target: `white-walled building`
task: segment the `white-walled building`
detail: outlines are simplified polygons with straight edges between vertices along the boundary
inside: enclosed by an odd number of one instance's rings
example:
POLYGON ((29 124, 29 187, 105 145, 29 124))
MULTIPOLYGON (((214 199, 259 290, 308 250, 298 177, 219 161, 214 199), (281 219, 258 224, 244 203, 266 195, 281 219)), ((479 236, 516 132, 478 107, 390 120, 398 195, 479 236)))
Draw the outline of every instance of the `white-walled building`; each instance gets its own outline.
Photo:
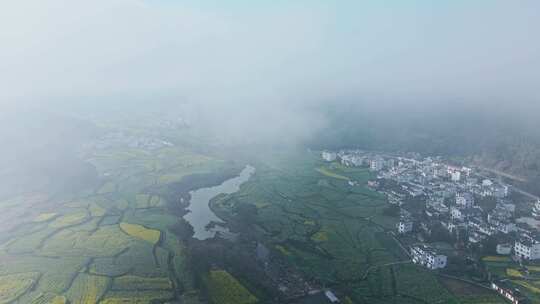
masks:
POLYGON ((447 256, 439 254, 433 249, 423 245, 415 246, 411 247, 411 252, 412 260, 415 264, 419 264, 424 266, 427 268, 432 270, 439 269, 446 267, 447 261, 447 256))
POLYGON ((507 285, 505 281, 500 281, 496 282, 492 282, 491 284, 491 288, 507 299, 513 304, 518 304, 522 303, 523 297, 518 290, 507 285))
POLYGON ((496 250, 497 254, 504 255, 508 255, 510 254, 512 249, 512 245, 507 243, 503 244, 499 244, 496 246, 496 250))
POLYGON ((455 207, 451 207, 450 212, 451 217, 453 220, 464 221, 465 219, 465 214, 463 213, 461 209, 455 207))
POLYGON ((537 219, 540 219, 540 200, 537 200, 537 201, 534 205, 532 212, 532 216, 537 219))
POLYGON ((461 180, 461 172, 459 171, 453 171, 451 174, 451 180, 455 182, 457 182, 461 180))
POLYGON ((325 151, 323 151, 321 155, 324 160, 328 162, 331 162, 336 160, 337 158, 337 153, 333 152, 325 151))
POLYGON ((464 193, 457 193, 456 196, 456 205, 461 208, 471 208, 474 204, 474 196, 470 193, 466 192, 464 193))
POLYGON ((482 186, 487 187, 489 187, 493 185, 493 182, 492 181, 488 179, 484 179, 482 182, 482 186))
POLYGON ((324 293, 327 299, 332 303, 339 303, 340 301, 334 293, 330 290, 326 290, 324 293))
POLYGON ((515 241, 514 248, 515 255, 523 259, 530 260, 535 260, 540 259, 540 241, 527 237, 520 239, 515 241))
POLYGON ((397 227, 398 233, 402 234, 406 234, 407 233, 412 232, 413 228, 413 221, 409 218, 403 217, 405 218, 401 218, 397 225, 397 227))
POLYGON ((497 198, 504 198, 508 196, 509 192, 509 187, 506 185, 498 185, 500 186, 493 187, 493 196, 495 196, 497 198))
POLYGON ((358 167, 363 165, 364 159, 364 158, 358 155, 354 154, 345 154, 340 156, 341 164, 348 167, 358 167))
POLYGON ((379 171, 383 169, 384 167, 384 160, 381 158, 375 158, 370 161, 370 169, 373 171, 379 171))

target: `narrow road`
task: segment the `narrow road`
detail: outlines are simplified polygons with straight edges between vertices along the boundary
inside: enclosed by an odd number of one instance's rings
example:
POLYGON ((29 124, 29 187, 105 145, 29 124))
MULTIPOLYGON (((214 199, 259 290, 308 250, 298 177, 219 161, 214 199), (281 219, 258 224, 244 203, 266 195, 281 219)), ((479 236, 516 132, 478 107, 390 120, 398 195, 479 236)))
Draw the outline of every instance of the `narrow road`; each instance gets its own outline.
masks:
POLYGON ((521 182, 527 182, 527 179, 522 177, 511 174, 498 170, 484 167, 478 166, 477 169, 485 171, 498 175, 514 180, 521 182))

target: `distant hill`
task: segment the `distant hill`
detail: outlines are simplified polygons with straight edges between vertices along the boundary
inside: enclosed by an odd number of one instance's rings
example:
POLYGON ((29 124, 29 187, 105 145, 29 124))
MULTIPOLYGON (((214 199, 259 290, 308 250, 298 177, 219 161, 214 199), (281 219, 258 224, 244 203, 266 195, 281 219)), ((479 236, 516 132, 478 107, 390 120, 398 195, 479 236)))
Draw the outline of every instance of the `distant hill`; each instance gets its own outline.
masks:
POLYGON ((412 112, 411 109, 387 109, 362 108, 350 105, 342 108, 337 107, 326 109, 329 123, 318 135, 308 143, 309 147, 324 149, 359 148, 374 150, 418 152, 425 155, 438 155, 455 158, 473 164, 498 170, 526 178, 528 182, 522 186, 535 193, 540 194, 540 123, 524 117, 520 118, 509 113, 483 112, 479 110, 466 111, 462 108, 435 109, 412 112))

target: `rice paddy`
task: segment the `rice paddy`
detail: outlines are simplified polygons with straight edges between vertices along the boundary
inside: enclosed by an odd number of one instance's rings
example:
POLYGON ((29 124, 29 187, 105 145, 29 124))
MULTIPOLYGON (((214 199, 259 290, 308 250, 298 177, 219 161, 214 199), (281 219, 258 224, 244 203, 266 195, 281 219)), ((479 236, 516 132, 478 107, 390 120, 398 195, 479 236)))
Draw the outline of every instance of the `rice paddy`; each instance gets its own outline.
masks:
POLYGON ((39 215, 32 221, 37 222, 45 222, 50 220, 57 216, 57 213, 43 213, 39 215))
POLYGON ((126 233, 131 236, 144 240, 153 244, 156 244, 160 239, 161 232, 157 230, 149 229, 141 225, 133 224, 122 222, 119 227, 126 233))
POLYGON ((22 273, 6 275, 0 276, 0 304, 6 304, 11 302, 17 299, 32 287, 36 283, 38 279, 40 274, 35 272, 31 272, 29 273, 22 273))
POLYGON ((209 273, 204 280, 209 296, 211 303, 216 304, 250 304, 259 302, 255 296, 254 296, 232 276, 228 272, 220 270, 214 270, 209 273))

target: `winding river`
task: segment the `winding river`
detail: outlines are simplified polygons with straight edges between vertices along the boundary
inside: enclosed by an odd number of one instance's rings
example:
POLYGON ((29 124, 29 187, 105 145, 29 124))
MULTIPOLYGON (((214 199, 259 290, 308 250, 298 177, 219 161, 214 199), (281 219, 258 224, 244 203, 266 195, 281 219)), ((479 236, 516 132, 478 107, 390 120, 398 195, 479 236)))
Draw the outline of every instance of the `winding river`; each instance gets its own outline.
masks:
POLYGON ((191 198, 187 209, 189 212, 183 217, 194 227, 194 238, 201 240, 203 240, 214 237, 217 231, 226 231, 224 227, 217 226, 211 229, 207 229, 207 225, 213 222, 223 223, 213 212, 209 207, 209 203, 212 198, 220 194, 231 194, 237 192, 242 184, 247 181, 255 171, 254 167, 247 165, 241 172, 239 176, 227 180, 218 186, 203 188, 190 192, 191 198))

